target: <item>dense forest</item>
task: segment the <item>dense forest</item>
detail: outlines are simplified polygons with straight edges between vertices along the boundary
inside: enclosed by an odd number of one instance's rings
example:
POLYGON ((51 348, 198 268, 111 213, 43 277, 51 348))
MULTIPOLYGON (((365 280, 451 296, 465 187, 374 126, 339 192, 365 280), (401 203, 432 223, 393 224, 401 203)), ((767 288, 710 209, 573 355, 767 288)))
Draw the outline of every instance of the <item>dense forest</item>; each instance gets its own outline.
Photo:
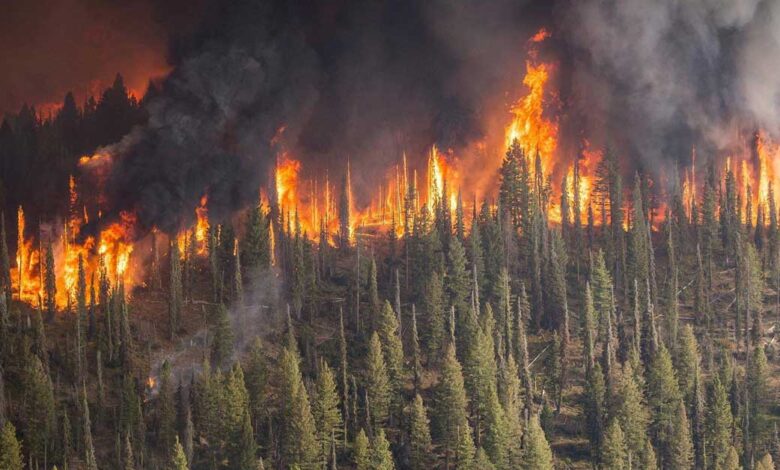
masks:
MULTIPOLYGON (((14 235, 5 221, 0 234, 0 468, 5 469, 371 469, 687 469, 772 469, 779 456, 775 328, 780 312, 780 238, 775 201, 771 188, 763 205, 742 199, 730 167, 723 173, 710 163, 699 197, 688 199, 673 181, 666 201, 659 200, 648 175, 637 174, 626 184, 617 154, 606 152, 587 208, 576 191, 552 202, 552 186, 537 156, 524 154, 517 143, 508 149, 496 180, 496 199, 465 204, 459 193, 454 211, 447 190, 434 207, 418 206, 414 186, 389 231, 350 227, 350 208, 342 190, 339 233, 304 233, 292 208, 258 205, 224 221, 212 221, 204 253, 198 253, 194 237, 155 236, 145 282, 130 293, 104 269, 87 279, 82 260, 68 307, 58 309, 51 248, 44 259, 42 299, 35 307, 17 300, 12 291, 14 235), (562 222, 553 224, 547 217, 552 204, 561 206, 562 222)), ((142 106, 130 97, 119 78, 100 98, 78 106, 69 94, 57 115, 42 119, 28 106, 0 126, 0 163, 6 209, 23 203, 44 219, 66 212, 67 179, 79 157, 116 140, 146 118, 142 106)))

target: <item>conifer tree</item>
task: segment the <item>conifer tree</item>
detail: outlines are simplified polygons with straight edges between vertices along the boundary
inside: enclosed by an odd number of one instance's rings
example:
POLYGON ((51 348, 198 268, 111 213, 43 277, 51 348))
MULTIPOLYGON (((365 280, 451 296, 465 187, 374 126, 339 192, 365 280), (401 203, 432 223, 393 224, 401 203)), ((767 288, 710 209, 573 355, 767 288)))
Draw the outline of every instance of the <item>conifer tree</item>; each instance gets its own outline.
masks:
POLYGON ((244 412, 238 442, 238 455, 236 456, 234 465, 237 470, 257 470, 258 462, 256 454, 257 448, 253 430, 251 423, 251 418, 248 412, 244 412))
POLYGON ((413 303, 412 308, 412 333, 411 331, 412 355, 413 383, 415 392, 419 389, 422 371, 421 356, 417 323, 416 306, 413 303))
POLYGON ((246 227, 246 232, 242 240, 241 255, 246 271, 249 275, 251 281, 260 271, 270 267, 271 259, 270 226, 265 212, 259 203, 249 211, 246 227))
POLYGON ((756 463, 755 470, 775 470, 775 466, 771 454, 767 453, 756 463))
POLYGON ((22 448, 16 436, 16 430, 10 421, 6 421, 0 431, 0 468, 11 470, 23 470, 24 464, 22 453, 22 448))
POLYGON ((656 469, 658 468, 655 450, 650 440, 651 439, 646 439, 643 451, 640 459, 638 468, 647 469, 656 469))
POLYGON ((584 412, 586 423, 587 434, 590 441, 592 450, 597 453, 601 447, 601 439, 604 434, 604 426, 606 399, 606 387, 602 370, 600 363, 597 362, 587 375, 586 394, 584 406, 584 412))
POLYGON ((372 336, 369 345, 368 354, 366 360, 366 389, 369 401, 369 409, 372 420, 375 427, 382 427, 389 416, 391 400, 393 399, 393 386, 386 366, 379 335, 375 332, 372 336))
POLYGON ((678 340, 679 347, 675 358, 676 374, 678 378, 679 388, 685 403, 692 403, 693 395, 694 376, 697 372, 700 359, 699 354, 698 345, 691 325, 685 325, 680 332, 680 337, 678 340))
POLYGON ((176 436, 174 445, 171 451, 171 460, 168 466, 168 470, 189 470, 188 461, 183 448, 179 440, 176 436))
POLYGON ((748 452, 752 454, 758 451, 757 446, 766 430, 766 400, 769 395, 768 378, 768 369, 767 360, 764 349, 761 345, 756 345, 749 363, 746 380, 747 394, 748 434, 751 448, 748 452))
POLYGON ((521 419, 522 414, 521 389, 518 370, 513 356, 509 355, 508 359, 501 364, 499 375, 499 394, 502 405, 505 411, 507 425, 508 459, 508 464, 509 468, 519 468, 522 454, 521 445, 523 429, 521 419))
POLYGON ((386 438, 384 429, 380 428, 376 434, 371 445, 370 456, 370 466, 371 470, 392 470, 396 469, 389 443, 386 438))
POLYGON ((648 423, 650 418, 646 407, 643 401, 642 391, 630 364, 626 363, 620 380, 619 391, 617 395, 618 401, 616 408, 616 416, 624 434, 628 453, 632 461, 637 462, 644 449, 644 442, 647 436, 648 423))
MULTIPOLYGON (((436 388, 435 405, 435 421, 439 445, 442 447, 447 462, 451 461, 459 446, 461 437, 459 437, 460 432, 471 434, 466 413, 467 401, 461 367, 456 357, 454 345, 450 343, 446 349, 441 367, 439 382, 436 388)), ((471 446, 473 452, 473 440, 471 446)))
POLYGON ((474 470, 495 470, 496 466, 491 462, 487 454, 483 448, 479 448, 474 458, 474 464, 470 467, 474 470))
POLYGON ((321 459, 327 462, 331 448, 335 444, 333 441, 342 431, 342 418, 340 409, 340 405, 335 376, 325 360, 321 358, 315 388, 316 394, 312 404, 312 413, 317 424, 318 438, 321 450, 321 459))
POLYGON ((586 282, 583 315, 581 320, 583 336, 582 340, 586 363, 586 371, 591 371, 595 363, 594 329, 595 325, 594 316, 594 308, 592 292, 589 282, 586 282))
POLYGON ((522 469, 525 470, 551 470, 554 468, 552 452, 540 425, 538 415, 530 419, 525 440, 522 469))
POLYGON ((279 364, 280 380, 279 396, 282 400, 281 415, 281 460, 287 466, 299 465, 303 468, 316 465, 319 460, 319 447, 317 443, 315 422, 312 414, 307 391, 304 386, 299 366, 299 357, 297 351, 293 349, 292 345, 288 345, 282 351, 279 364))
POLYGON ((47 318, 50 320, 53 319, 57 309, 56 301, 57 289, 55 263, 51 242, 49 241, 47 245, 44 267, 44 299, 46 307, 47 318))
POLYGON ((225 366, 227 361, 231 358, 233 351, 233 343, 234 335, 227 309, 224 304, 220 304, 217 310, 217 319, 214 336, 211 347, 211 357, 212 363, 215 368, 219 368, 225 366))
MULTIPOLYGON (((453 240, 449 249, 449 260, 446 285, 448 287, 451 304, 455 307, 457 323, 456 328, 459 337, 464 345, 465 345, 470 337, 475 334, 468 318, 470 310, 468 299, 471 288, 470 276, 466 267, 466 262, 465 253, 462 246, 458 240, 453 240)), ((459 343, 459 350, 461 347, 461 343, 459 343)))
POLYGON ((169 339, 173 339, 180 327, 180 322, 183 299, 183 290, 181 273, 180 256, 178 245, 175 240, 170 243, 169 256, 170 271, 169 274, 169 284, 168 301, 169 339))
POLYGON ((709 458, 713 468, 726 468, 725 463, 728 457, 731 441, 731 434, 733 419, 730 405, 725 387, 724 387, 718 374, 714 374, 709 390, 708 403, 708 410, 706 422, 706 441, 709 451, 709 458))
POLYGON ((353 459, 356 470, 370 470, 370 447, 369 440, 364 430, 360 429, 355 439, 353 447, 353 459))
POLYGON ((176 435, 176 418, 174 400, 174 386, 172 382, 170 363, 166 360, 161 367, 158 398, 158 444, 163 451, 168 451, 173 448, 174 442, 176 435))
POLYGON ((370 328, 374 329, 378 327, 380 316, 382 314, 381 310, 383 306, 380 302, 377 281, 377 268, 375 259, 372 257, 369 265, 368 282, 368 296, 370 311, 369 324, 370 328))
MULTIPOLYGON (((455 451, 454 462, 454 467, 457 469, 463 468, 472 469, 475 463, 476 451, 470 429, 467 427, 462 430, 458 428, 457 437, 457 447, 455 451)), ((449 455, 446 456, 445 468, 449 468, 449 455)))
POLYGON ((348 375, 347 345, 344 328, 343 311, 340 309, 339 324, 339 381, 343 411, 344 432, 343 433, 345 445, 347 441, 347 424, 350 420, 349 397, 349 388, 347 379, 348 375))
POLYGON ((441 355, 446 335, 445 318, 445 308, 443 294, 443 285, 439 274, 433 271, 425 287, 423 304, 428 321, 427 334, 422 335, 426 340, 428 360, 429 365, 433 359, 441 355))
POLYGON ((30 356, 27 361, 23 384, 25 396, 24 423, 24 440, 31 456, 42 462, 50 445, 55 429, 55 407, 53 389, 51 380, 42 362, 35 356, 30 356))
POLYGON ((83 421, 83 430, 84 440, 83 447, 85 455, 84 460, 87 470, 96 470, 98 468, 93 444, 91 428, 91 423, 89 411, 89 406, 87 401, 86 390, 83 388, 82 395, 83 421))
POLYGON ((671 444, 671 451, 668 456, 668 460, 664 461, 669 468, 684 470, 692 468, 694 454, 693 445, 691 440, 689 422, 683 400, 679 400, 672 424, 671 444))
POLYGON ((404 373, 403 369, 404 361, 403 346, 401 340, 398 319, 389 302, 385 301, 378 318, 377 329, 390 382, 391 401, 394 401, 400 392, 404 378, 404 373))
POLYGON ((425 406, 422 399, 417 393, 412 404, 410 414, 410 466, 412 470, 426 470, 430 467, 431 461, 431 438, 428 418, 425 406))
POLYGON ((624 434, 617 420, 612 420, 606 429, 605 435, 602 439, 602 444, 600 456, 602 468, 610 470, 621 470, 629 468, 628 463, 628 453, 624 434))
POLYGON ((659 453, 659 460, 666 465, 672 461, 672 455, 675 451, 675 426, 673 426, 677 419, 679 404, 682 398, 672 364, 671 358, 666 348, 662 345, 655 355, 648 371, 647 388, 648 407, 652 417, 650 430, 659 453))
POLYGON ((245 379, 249 400, 250 412, 255 429, 258 429, 261 419, 265 417, 266 409, 266 396, 268 385, 268 380, 269 372, 262 341, 259 336, 255 338, 250 346, 246 362, 243 367, 245 371, 245 379))

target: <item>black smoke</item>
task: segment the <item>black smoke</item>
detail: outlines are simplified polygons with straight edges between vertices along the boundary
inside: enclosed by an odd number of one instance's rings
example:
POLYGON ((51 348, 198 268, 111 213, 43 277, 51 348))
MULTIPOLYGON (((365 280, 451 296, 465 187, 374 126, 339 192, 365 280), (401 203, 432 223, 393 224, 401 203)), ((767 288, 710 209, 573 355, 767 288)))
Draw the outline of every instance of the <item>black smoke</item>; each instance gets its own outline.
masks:
POLYGON ((201 26, 194 34, 177 36, 170 49, 174 68, 158 96, 148 104, 149 122, 109 149, 116 161, 107 185, 112 214, 124 209, 136 210, 142 228, 178 229, 187 221, 202 194, 208 193, 211 214, 219 219, 255 201, 279 148, 270 142, 284 125, 283 144, 313 176, 332 170, 331 181, 338 181, 349 160, 359 202, 403 151, 420 157, 431 143, 458 150, 485 137, 490 122, 517 94, 525 62, 529 37, 541 27, 549 28, 553 37, 542 45, 541 54, 559 64, 556 80, 561 104, 562 158, 572 159, 582 139, 618 152, 629 171, 639 168, 657 172, 669 164, 687 164, 693 147, 707 160, 729 152, 759 126, 775 133, 780 123, 780 84, 775 65, 780 55, 780 9, 776 0, 655 0, 463 1, 240 0, 207 4, 201 26))

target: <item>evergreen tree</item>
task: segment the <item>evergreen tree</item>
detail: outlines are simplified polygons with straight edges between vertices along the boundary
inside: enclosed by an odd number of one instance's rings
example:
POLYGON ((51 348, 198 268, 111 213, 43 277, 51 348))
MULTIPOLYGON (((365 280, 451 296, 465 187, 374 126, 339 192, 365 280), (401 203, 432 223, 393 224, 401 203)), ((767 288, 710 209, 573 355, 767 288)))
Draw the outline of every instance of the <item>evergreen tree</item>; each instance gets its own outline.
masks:
POLYGON ((270 267, 271 259, 271 253, 270 230, 269 221, 266 214, 261 205, 257 205, 249 211, 246 227, 246 232, 242 241, 241 251, 241 255, 246 271, 249 275, 251 280, 255 278, 261 271, 270 267))
POLYGON ((87 401, 86 390, 83 390, 82 397, 83 419, 83 430, 84 440, 83 447, 85 455, 84 460, 87 470, 97 470, 97 463, 93 444, 91 428, 91 423, 89 411, 89 406, 87 401))
POLYGON ((725 463, 728 457, 731 441, 731 433, 733 420, 732 416, 731 409, 726 390, 722 383, 718 374, 714 374, 709 390, 708 405, 708 410, 706 422, 706 441, 709 452, 709 458, 713 468, 720 469, 725 468, 725 463))
POLYGON ((523 429, 521 419, 522 419, 521 386, 519 378, 519 373, 513 356, 509 355, 507 361, 502 363, 500 367, 499 378, 499 394, 502 405, 505 411, 507 425, 508 457, 508 464, 509 468, 518 468, 521 463, 522 451, 521 446, 523 429))
POLYGON ((610 470, 621 470, 629 468, 628 461, 628 453, 624 435, 622 430, 617 420, 612 420, 607 427, 605 435, 602 440, 601 454, 600 455, 602 468, 610 470))
POLYGON ((699 365, 699 354, 698 345, 691 325, 685 325, 680 332, 680 337, 678 340, 679 347, 675 359, 676 373, 678 378, 679 388, 682 394, 685 403, 692 403, 693 398, 694 378, 697 373, 699 365))
POLYGON ((385 362, 379 337, 376 331, 372 336, 369 344, 369 348, 366 360, 366 389, 369 401, 370 415, 373 421, 373 425, 377 427, 382 427, 389 416, 390 406, 393 390, 385 362))
POLYGON ((453 240, 449 249, 449 260, 446 284, 449 290, 450 302, 455 308, 457 321, 456 329, 460 338, 465 342, 474 332, 468 318, 470 310, 468 299, 471 288, 470 276, 466 267, 466 260, 465 253, 462 246, 458 240, 453 240))
POLYGON ((606 386, 604 381, 604 377, 600 363, 596 363, 588 374, 587 378, 585 403, 584 404, 584 412, 586 423, 587 434, 590 441, 592 450, 597 453, 601 446, 601 439, 604 434, 604 426, 606 398, 606 386))
POLYGON ((170 271, 169 276, 168 309, 169 331, 169 339, 173 339, 180 327, 180 322, 183 300, 183 290, 181 273, 180 256, 178 245, 175 240, 170 243, 169 256, 170 271))
POLYGON ((224 304, 220 304, 217 310, 217 319, 214 336, 211 347, 211 360, 214 367, 219 368, 225 366, 227 362, 231 357, 233 353, 233 341, 234 337, 230 319, 228 315, 227 309, 224 304))
POLYGON ((410 414, 410 466, 412 470, 425 470, 429 468, 431 463, 430 455, 432 445, 428 419, 426 409, 422 399, 418 393, 412 403, 410 414))
POLYGON ((766 355, 765 355, 763 346, 757 345, 754 350, 751 358, 749 362, 746 380, 747 394, 747 410, 748 416, 750 444, 752 448, 749 452, 752 454, 758 451, 757 446, 761 441, 767 426, 766 405, 766 401, 769 394, 768 379, 769 375, 766 355))
POLYGON ((158 446, 166 452, 173 448, 176 435, 176 419, 174 399, 174 386, 172 382, 170 363, 166 360, 161 367, 159 391, 158 396, 158 446))
POLYGON ((12 283, 10 269, 10 259, 8 247, 4 213, 0 217, 0 282, 1 282, 0 286, 6 297, 6 301, 10 300, 11 295, 12 283))
POLYGON ((356 470, 370 470, 370 449, 369 440, 364 430, 360 429, 355 439, 353 447, 353 458, 356 470))
POLYGON ((678 420, 679 406, 682 398, 675 375, 670 355, 665 347, 661 346, 656 354, 648 371, 647 390, 648 406, 652 417, 650 430, 657 447, 661 463, 667 465, 673 461, 675 449, 675 438, 679 437, 675 433, 679 431, 674 424, 678 420))
POLYGON ((386 439, 384 429, 380 428, 373 440, 370 452, 370 470, 394 470, 395 466, 389 443, 386 439))
POLYGON ((53 390, 51 380, 44 366, 36 356, 30 356, 27 361, 23 384, 25 397, 24 420, 24 440, 31 456, 42 462, 50 446, 55 428, 55 406, 53 390))
POLYGON ((527 470, 551 470, 554 468, 552 452, 539 423, 539 417, 535 416, 530 419, 525 440, 522 469, 527 470))
POLYGON ((53 319, 57 309, 56 300, 57 292, 56 277, 55 262, 51 242, 47 244, 44 268, 44 300, 46 307, 47 316, 49 320, 53 319))
POLYGON ((177 437, 176 436, 174 445, 171 451, 172 458, 168 466, 168 470, 189 470, 188 462, 183 448, 177 437))
POLYGON ((496 466, 493 465, 484 449, 478 449, 474 459, 474 462, 471 468, 474 470, 495 470, 496 466))
POLYGON ((251 418, 248 412, 244 412, 238 442, 238 454, 234 460, 234 465, 237 470, 257 470, 258 462, 256 454, 257 448, 253 430, 251 423, 251 418))
MULTIPOLYGON (((476 450, 474 444, 470 428, 466 427, 464 430, 458 429, 457 436, 457 448, 456 448, 454 461, 456 470, 461 468, 470 469, 474 467, 476 450)), ((449 468, 449 454, 447 456, 445 468, 449 468)))
POLYGON ((433 357, 434 358, 440 357, 446 336, 445 317, 445 308, 443 296, 443 285, 438 273, 433 271, 425 287, 423 303, 428 321, 427 334, 422 335, 426 340, 428 359, 429 365, 433 357))
POLYGON ((6 421, 0 431, 0 468, 11 470, 23 470, 24 464, 21 445, 16 436, 16 430, 10 421, 6 421))
POLYGON ((691 440, 689 422, 684 404, 680 399, 672 424, 671 447, 671 451, 668 455, 669 459, 667 464, 668 468, 678 469, 682 470, 692 468, 694 454, 693 445, 691 440))
MULTIPOLYGON (((467 401, 461 367, 456 357, 454 346, 450 343, 446 349, 441 368, 439 382, 436 388, 435 403, 435 419, 438 441, 444 452, 446 461, 449 462, 460 445, 459 433, 471 434, 466 413, 467 401)), ((473 441, 471 447, 473 453, 473 441)))
POLYGON ((774 470, 775 466, 771 454, 767 453, 758 461, 755 467, 755 470, 774 470))
POLYGON ((335 376, 325 360, 321 359, 315 388, 316 394, 312 404, 312 413, 317 424, 318 438, 321 450, 321 460, 327 461, 332 446, 335 445, 334 438, 342 433, 342 418, 340 409, 340 405, 335 376))
POLYGON ((266 415, 266 396, 268 385, 268 366, 262 342, 260 337, 256 337, 250 347, 245 365, 244 364, 246 386, 249 398, 250 413, 257 429, 260 422, 266 415))
POLYGON ((386 300, 378 318, 377 330, 379 337, 390 382, 391 401, 395 401, 394 399, 398 396, 402 387, 404 376, 403 367, 404 363, 403 346, 401 340, 398 319, 389 302, 386 300))
POLYGON ((319 460, 319 448, 316 437, 316 429, 309 402, 308 394, 304 386, 299 366, 299 357, 297 351, 289 345, 282 350, 279 364, 280 378, 279 396, 282 400, 281 413, 281 451, 280 455, 283 463, 288 466, 299 465, 304 468, 316 465, 319 460))
POLYGON ((648 425, 650 418, 643 400, 642 390, 629 363, 624 366, 617 396, 616 416, 624 434, 628 453, 632 461, 637 462, 644 449, 644 444, 647 434, 648 425))

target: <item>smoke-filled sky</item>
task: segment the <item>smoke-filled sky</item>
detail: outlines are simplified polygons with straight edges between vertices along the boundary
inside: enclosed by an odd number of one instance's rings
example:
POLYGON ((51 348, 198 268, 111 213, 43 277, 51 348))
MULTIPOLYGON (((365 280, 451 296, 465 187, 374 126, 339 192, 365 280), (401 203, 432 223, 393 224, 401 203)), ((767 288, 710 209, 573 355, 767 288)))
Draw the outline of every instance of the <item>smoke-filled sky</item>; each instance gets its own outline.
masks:
POLYGON ((18 111, 24 102, 45 110, 61 102, 66 92, 73 91, 76 95, 78 102, 110 85, 116 73, 122 73, 128 86, 133 93, 140 95, 145 91, 149 79, 163 74, 169 70, 167 58, 169 41, 179 32, 186 34, 200 15, 200 1, 166 0, 127 0, 111 1, 89 0, 55 0, 49 1, 5 0, 0 8, 0 115, 18 111))
POLYGON ((205 191, 216 214, 227 213, 252 201, 279 149, 268 144, 284 125, 283 143, 307 168, 340 170, 351 161, 358 199, 404 151, 419 156, 434 141, 444 148, 466 149, 490 133, 520 91, 529 37, 542 26, 553 32, 541 55, 558 63, 555 80, 560 96, 563 149, 571 150, 583 137, 621 152, 627 164, 657 170, 662 162, 687 162, 694 144, 705 159, 728 151, 759 127, 773 133, 780 129, 780 0, 481 0, 373 1, 331 0, 131 1, 61 0, 40 6, 13 0, 9 14, 0 15, 0 110, 16 109, 23 100, 39 104, 59 100, 68 89, 85 92, 96 79, 107 83, 118 70, 138 89, 157 71, 172 70, 160 97, 150 104, 150 122, 110 150, 116 157, 111 196, 116 209, 136 208, 143 226, 177 224, 176 214, 188 214, 205 191))

